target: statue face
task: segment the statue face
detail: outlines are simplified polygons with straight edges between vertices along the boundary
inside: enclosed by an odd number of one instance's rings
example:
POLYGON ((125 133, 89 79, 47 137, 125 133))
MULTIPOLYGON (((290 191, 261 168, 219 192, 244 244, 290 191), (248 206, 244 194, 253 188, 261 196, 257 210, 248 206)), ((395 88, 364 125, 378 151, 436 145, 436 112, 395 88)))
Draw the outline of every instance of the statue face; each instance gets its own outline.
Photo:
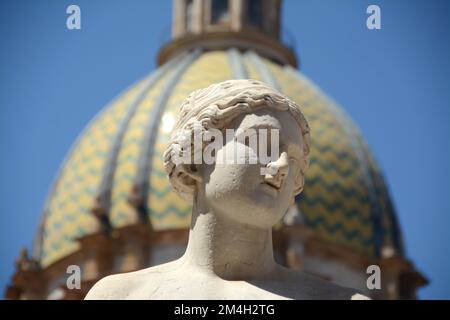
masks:
MULTIPOLYGON (((275 130, 279 130, 279 148, 278 157, 267 165, 259 163, 253 164, 246 163, 242 164, 235 163, 229 164, 217 163, 209 165, 201 165, 200 168, 207 204, 219 215, 237 222, 263 228, 270 228, 282 218, 289 206, 299 183, 300 167, 303 157, 303 141, 300 127, 288 111, 260 110, 254 113, 241 115, 234 120, 227 129, 241 130, 254 129, 265 128, 269 134, 275 130), (262 174, 261 168, 269 168, 273 171, 278 170, 276 174, 262 174)), ((217 150, 217 158, 221 157, 224 152, 228 155, 236 148, 237 157, 243 157, 248 158, 251 144, 245 142, 241 143, 228 142, 221 148, 217 150)), ((267 140, 270 149, 271 140, 270 136, 267 140)))

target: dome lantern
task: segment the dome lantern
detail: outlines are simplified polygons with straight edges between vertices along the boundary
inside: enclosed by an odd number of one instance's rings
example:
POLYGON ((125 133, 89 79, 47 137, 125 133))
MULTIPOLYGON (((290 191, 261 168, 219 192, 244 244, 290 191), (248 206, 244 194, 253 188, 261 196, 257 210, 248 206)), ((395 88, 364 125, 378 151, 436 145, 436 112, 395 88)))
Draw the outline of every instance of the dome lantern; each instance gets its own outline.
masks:
POLYGON ((201 47, 205 50, 221 50, 233 47, 242 50, 252 50, 264 57, 283 65, 287 64, 297 68, 298 63, 293 49, 288 47, 281 42, 281 0, 274 1, 270 0, 174 0, 172 32, 172 40, 161 49, 158 56, 158 64, 163 64, 171 58, 188 49, 201 47))

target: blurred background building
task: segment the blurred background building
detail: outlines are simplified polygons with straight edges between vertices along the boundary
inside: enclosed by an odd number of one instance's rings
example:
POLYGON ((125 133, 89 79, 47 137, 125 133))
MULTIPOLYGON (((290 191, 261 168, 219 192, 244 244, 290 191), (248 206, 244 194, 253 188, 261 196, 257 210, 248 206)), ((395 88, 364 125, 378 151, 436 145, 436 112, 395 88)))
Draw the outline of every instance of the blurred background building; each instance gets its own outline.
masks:
POLYGON ((275 257, 280 263, 359 290, 374 298, 405 299, 415 298, 417 289, 428 282, 406 256, 401 229, 382 173, 371 151, 357 127, 341 108, 298 70, 301 65, 293 48, 281 40, 281 0, 174 0, 173 7, 172 39, 161 48, 157 58, 159 67, 147 77, 133 85, 107 106, 87 125, 66 156, 45 202, 40 226, 36 233, 33 252, 21 251, 16 264, 17 269, 6 292, 7 299, 82 299, 95 282, 106 275, 135 270, 163 263, 178 258, 183 254, 187 240, 191 209, 189 205, 172 191, 163 167, 162 154, 171 132, 180 103, 191 91, 228 79, 252 78, 265 82, 287 95, 302 107, 312 129, 311 165, 307 173, 305 190, 274 232, 275 257), (68 290, 66 286, 68 265, 80 265, 82 272, 82 290, 68 290), (366 268, 373 264, 380 265, 382 272, 382 290, 368 290, 366 268))

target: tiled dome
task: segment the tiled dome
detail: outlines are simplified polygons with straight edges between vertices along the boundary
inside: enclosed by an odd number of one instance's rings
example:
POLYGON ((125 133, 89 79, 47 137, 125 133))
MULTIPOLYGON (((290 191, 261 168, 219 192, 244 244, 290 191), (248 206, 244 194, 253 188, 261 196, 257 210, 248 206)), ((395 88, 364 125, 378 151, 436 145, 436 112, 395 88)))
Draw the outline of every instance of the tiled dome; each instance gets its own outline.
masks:
POLYGON ((235 78, 250 78, 263 81, 278 89, 299 104, 311 126, 312 140, 311 163, 307 173, 305 190, 297 200, 298 216, 293 222, 306 225, 323 241, 343 245, 370 256, 378 256, 384 245, 393 248, 396 254, 402 255, 401 236, 382 175, 367 145, 356 127, 340 108, 328 98, 308 79, 290 66, 281 66, 262 57, 251 51, 228 50, 203 52, 196 50, 183 54, 171 60, 121 95, 92 120, 77 141, 64 162, 46 203, 41 227, 35 243, 35 256, 44 267, 78 250, 77 238, 105 229, 112 230, 148 219, 153 231, 188 228, 190 223, 191 206, 173 192, 163 167, 162 155, 181 102, 193 90, 207 86, 213 83, 235 78))

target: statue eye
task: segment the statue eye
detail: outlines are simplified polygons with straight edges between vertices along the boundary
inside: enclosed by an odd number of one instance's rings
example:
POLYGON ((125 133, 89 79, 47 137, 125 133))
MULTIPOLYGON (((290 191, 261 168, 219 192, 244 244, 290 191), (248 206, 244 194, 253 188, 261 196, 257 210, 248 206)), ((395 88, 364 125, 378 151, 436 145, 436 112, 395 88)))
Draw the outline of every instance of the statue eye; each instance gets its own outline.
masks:
POLYGON ((244 140, 244 144, 247 146, 250 146, 251 143, 249 142, 253 140, 256 147, 257 145, 258 147, 258 138, 257 134, 251 134, 253 135, 245 136, 244 140))

